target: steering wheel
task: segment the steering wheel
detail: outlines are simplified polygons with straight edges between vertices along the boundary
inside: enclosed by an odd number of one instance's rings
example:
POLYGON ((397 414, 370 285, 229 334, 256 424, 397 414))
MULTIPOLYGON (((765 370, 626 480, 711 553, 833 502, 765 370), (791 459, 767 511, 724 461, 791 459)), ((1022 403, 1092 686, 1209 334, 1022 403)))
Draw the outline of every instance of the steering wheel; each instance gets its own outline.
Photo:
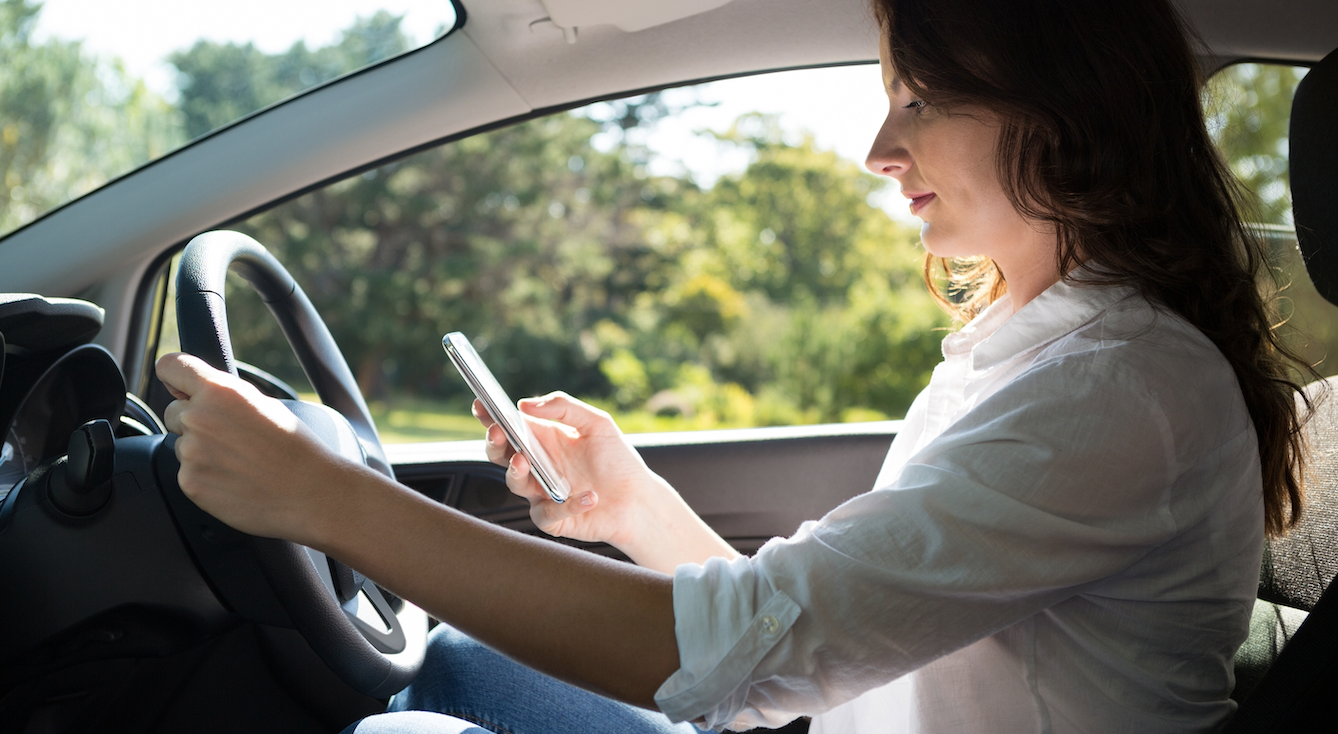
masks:
MULTIPOLYGON (((180 495, 172 502, 183 530, 200 528, 199 533, 185 533, 213 586, 234 610, 255 621, 272 624, 292 623, 331 670, 358 692, 383 699, 409 685, 421 666, 426 644, 427 618, 423 610, 389 596, 370 580, 320 552, 290 542, 241 534, 212 518, 180 495), (264 582, 248 571, 249 564, 259 567, 264 582), (267 584, 270 595, 253 587, 267 584)), ((322 319, 286 269, 258 241, 237 232, 217 231, 198 235, 185 247, 177 279, 177 318, 182 351, 200 357, 215 368, 236 374, 225 309, 225 278, 230 267, 246 279, 272 312, 324 406, 285 400, 285 404, 334 451, 394 478, 364 399, 347 364, 322 319)), ((161 468, 164 462, 174 463, 173 451, 159 451, 160 479, 175 478, 175 470, 161 468)))

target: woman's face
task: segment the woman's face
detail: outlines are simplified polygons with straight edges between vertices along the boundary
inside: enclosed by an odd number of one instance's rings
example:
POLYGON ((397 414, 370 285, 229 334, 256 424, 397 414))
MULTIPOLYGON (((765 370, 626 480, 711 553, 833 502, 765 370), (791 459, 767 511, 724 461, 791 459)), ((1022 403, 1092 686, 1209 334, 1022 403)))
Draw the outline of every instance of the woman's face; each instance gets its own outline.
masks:
MULTIPOLYGON (((1039 232, 1018 213, 1008 199, 996 174, 995 151, 1000 127, 996 116, 984 109, 954 108, 951 113, 935 108, 916 98, 897 78, 890 63, 885 43, 880 55, 884 86, 890 102, 889 112, 870 150, 865 166, 874 173, 892 177, 901 184, 902 194, 909 199, 911 212, 922 220, 922 243, 929 252, 938 257, 990 256, 1008 276, 1011 262, 1024 254, 1018 248, 1030 250, 1039 232)), ((1053 244, 1049 245, 1048 257, 1053 258, 1053 244)))

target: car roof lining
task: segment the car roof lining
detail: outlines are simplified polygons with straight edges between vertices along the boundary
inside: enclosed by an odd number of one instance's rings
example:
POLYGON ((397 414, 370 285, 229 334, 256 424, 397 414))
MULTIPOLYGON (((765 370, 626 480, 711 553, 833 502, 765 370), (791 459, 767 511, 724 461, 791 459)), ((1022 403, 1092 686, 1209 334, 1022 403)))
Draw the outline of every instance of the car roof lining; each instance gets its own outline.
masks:
MULTIPOLYGON (((820 13, 808 12, 809 0, 736 0, 714 10, 635 33, 625 33, 609 25, 581 29, 575 44, 567 44, 557 27, 532 32, 529 25, 547 14, 540 0, 491 0, 467 3, 471 14, 463 29, 531 107, 544 108, 599 95, 590 85, 627 89, 650 87, 690 79, 742 73, 759 69, 825 65, 877 59, 877 31, 867 0, 825 0, 820 13)), ((1271 2, 1263 13, 1260 0, 1180 0, 1179 4, 1204 41, 1208 55, 1224 59, 1265 58, 1305 63, 1315 63, 1338 43, 1338 4, 1329 0, 1288 0, 1271 2)))

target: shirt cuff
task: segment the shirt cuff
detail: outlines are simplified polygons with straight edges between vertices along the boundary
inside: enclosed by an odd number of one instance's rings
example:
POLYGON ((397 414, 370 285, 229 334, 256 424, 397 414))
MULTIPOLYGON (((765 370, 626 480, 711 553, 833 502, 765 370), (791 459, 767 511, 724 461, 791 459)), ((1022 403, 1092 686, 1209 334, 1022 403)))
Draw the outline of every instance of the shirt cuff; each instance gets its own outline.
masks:
POLYGON ((800 615, 801 609, 786 593, 772 588, 768 580, 745 557, 733 560, 710 559, 705 566, 680 565, 675 574, 674 592, 675 628, 681 667, 656 691, 655 702, 673 722, 689 720, 712 729, 750 721, 738 718, 745 710, 755 668, 786 634, 800 615))

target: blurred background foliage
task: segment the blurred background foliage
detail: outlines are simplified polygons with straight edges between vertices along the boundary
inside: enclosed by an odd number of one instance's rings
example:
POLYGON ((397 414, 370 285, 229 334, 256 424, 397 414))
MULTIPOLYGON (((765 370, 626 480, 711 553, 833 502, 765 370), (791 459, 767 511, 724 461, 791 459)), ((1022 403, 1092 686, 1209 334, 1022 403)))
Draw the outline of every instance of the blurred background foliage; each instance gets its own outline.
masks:
POLYGON ((176 113, 164 100, 150 92, 140 80, 130 77, 116 60, 98 60, 85 55, 79 43, 52 39, 38 44, 31 37, 41 5, 30 0, 0 0, 0 153, 0 232, 7 232, 26 223, 54 207, 97 188, 115 176, 177 147, 183 141, 176 113))
POLYGON ((406 50, 407 46, 397 17, 383 11, 357 21, 333 45, 310 51, 300 42, 282 54, 268 55, 250 45, 199 43, 170 57, 178 73, 179 99, 170 102, 147 88, 142 80, 131 76, 117 59, 92 56, 79 42, 58 39, 34 40, 33 33, 43 4, 35 0, 0 0, 0 143, 0 233, 6 233, 207 132, 297 92, 406 50))
MULTIPOLYGON (((604 150, 591 143, 603 126, 578 112, 537 119, 424 152, 296 199, 237 225, 275 251, 303 285, 339 340, 366 395, 390 408, 426 399, 463 413, 470 395, 441 354, 440 334, 457 329, 469 335, 508 390, 520 396, 562 389, 608 406, 631 430, 805 423, 900 416, 929 377, 946 321, 918 283, 916 235, 867 202, 878 181, 808 141, 785 144, 773 120, 746 118, 722 144, 748 147, 754 160, 747 170, 704 190, 686 178, 654 176, 619 142, 604 150)), ((276 329, 241 285, 228 297, 237 354, 286 379, 300 378, 276 329)), ((654 104, 638 98, 620 105, 654 104)))
POLYGON ((1255 218, 1260 222, 1279 225, 1291 225, 1291 203, 1288 170, 1288 131, 1292 98, 1297 84, 1304 77, 1306 69, 1300 67, 1249 63, 1230 66, 1211 78, 1204 94, 1204 106, 1209 129, 1239 179, 1254 196, 1255 218))
MULTIPOLYGON (((478 436, 467 410, 469 393, 440 350, 444 331, 464 331, 515 397, 562 389, 607 407, 627 430, 668 430, 900 418, 940 358, 938 343, 949 323, 923 290, 917 233, 870 203, 886 184, 764 115, 742 116, 717 144, 748 153, 748 168, 704 188, 690 177, 648 174, 650 152, 625 133, 679 112, 656 93, 520 123, 429 150, 319 189, 232 226, 256 237, 286 263, 331 326, 389 441, 478 436)), ((187 141, 305 89, 407 49, 397 17, 383 12, 358 21, 329 46, 267 54, 252 46, 201 41, 172 55, 179 91, 171 103, 151 93, 112 59, 91 58, 73 41, 32 41, 31 29, 40 5, 30 0, 0 0, 0 230, 5 232, 187 141)), ((1210 127, 1237 174, 1257 198, 1260 221, 1284 229, 1291 225, 1286 172, 1287 109, 1301 71, 1252 63, 1226 69, 1204 91, 1210 127)), ((305 380, 263 305, 237 279, 227 295, 237 355, 306 391, 305 380)), ((1285 237, 1277 237, 1278 266, 1295 284, 1287 292, 1298 344, 1320 361, 1336 315, 1316 296, 1285 237)), ((175 344, 170 317, 161 348, 175 344)))
MULTIPOLYGON (((1271 245, 1275 277, 1279 286, 1278 315, 1287 343, 1323 376, 1338 375, 1338 360, 1327 359, 1338 345, 1338 308, 1319 295, 1310 280, 1295 241, 1288 171, 1290 108, 1295 89, 1308 70, 1292 66, 1247 63, 1229 66, 1211 79, 1204 92, 1204 104, 1209 129, 1250 198, 1251 216, 1271 245)), ((1297 375, 1303 381, 1309 381, 1309 375, 1297 375)))

